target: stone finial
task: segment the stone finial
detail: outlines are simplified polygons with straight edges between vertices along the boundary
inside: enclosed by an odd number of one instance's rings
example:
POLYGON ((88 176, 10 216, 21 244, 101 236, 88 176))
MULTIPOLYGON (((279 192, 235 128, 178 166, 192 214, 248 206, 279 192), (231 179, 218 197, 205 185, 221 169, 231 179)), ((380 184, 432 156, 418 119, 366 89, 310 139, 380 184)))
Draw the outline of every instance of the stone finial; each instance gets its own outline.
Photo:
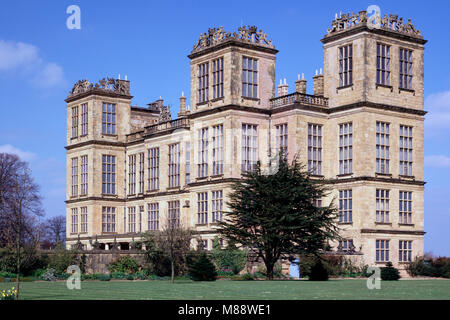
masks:
POLYGON ((187 111, 186 102, 186 96, 185 98, 184 93, 182 90, 182 94, 180 98, 180 110, 178 114, 178 117, 182 117, 182 116, 186 115, 187 111))

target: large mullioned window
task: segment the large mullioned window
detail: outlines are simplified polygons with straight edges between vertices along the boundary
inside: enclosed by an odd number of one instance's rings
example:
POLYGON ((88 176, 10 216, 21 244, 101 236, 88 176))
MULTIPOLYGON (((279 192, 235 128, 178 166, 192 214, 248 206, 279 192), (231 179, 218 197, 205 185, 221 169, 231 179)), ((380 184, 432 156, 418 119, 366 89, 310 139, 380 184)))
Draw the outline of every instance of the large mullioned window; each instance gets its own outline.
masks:
POLYGON ((353 171, 353 163, 352 159, 353 155, 353 134, 352 123, 339 124, 339 174, 351 174, 353 171))
POLYGON ((376 83, 379 84, 383 85, 390 86, 390 47, 391 46, 378 43, 377 46, 377 66, 376 83))
POLYGON ((81 173, 81 181, 80 185, 81 189, 80 191, 80 195, 87 195, 88 191, 88 156, 86 155, 82 156, 81 157, 81 167, 80 165, 81 173))
POLYGON ((399 240, 399 262, 411 262, 412 260, 412 241, 410 240, 399 240))
POLYGON ((180 186, 180 145, 181 144, 177 143, 175 144, 169 145, 169 188, 177 187, 180 186))
POLYGON ((376 121, 376 173, 389 174, 390 145, 389 136, 390 138, 389 127, 389 123, 381 122, 376 121))
POLYGON ((318 175, 322 175, 322 125, 316 124, 308 124, 308 170, 312 172, 312 174, 318 175))
POLYGON ((88 133, 88 104, 86 103, 81 105, 81 136, 87 135, 88 133))
POLYGON ((180 226, 180 203, 179 199, 174 201, 169 201, 168 204, 168 218, 169 228, 179 228, 180 226))
POLYGON ((412 142, 412 127, 408 126, 400 125, 400 139, 399 144, 400 150, 400 159, 399 163, 400 169, 400 175, 408 176, 412 176, 412 162, 413 164, 412 155, 413 151, 412 142))
POLYGON ((399 191, 399 224, 412 224, 412 192, 408 191, 399 191))
POLYGON ((376 222, 379 223, 389 223, 389 200, 390 190, 378 189, 376 191, 376 222))
POLYGON ((72 138, 74 138, 78 137, 78 130, 79 114, 79 110, 78 106, 74 106, 73 108, 72 106, 72 138))
POLYGON ((186 142, 185 147, 186 147, 185 154, 185 183, 188 184, 190 183, 191 177, 191 166, 190 161, 191 157, 190 142, 186 142))
POLYGON ((197 193, 198 199, 197 205, 198 211, 198 224, 207 224, 208 222, 208 193, 206 192, 200 192, 202 193, 197 193))
POLYGON ((223 97, 223 58, 218 58, 218 59, 212 61, 213 67, 213 97, 214 99, 223 97))
POLYGON ((135 233, 136 231, 136 209, 133 205, 133 207, 128 207, 128 232, 131 233, 135 233))
POLYGON ((223 215, 223 192, 222 190, 218 190, 216 191, 212 191, 212 222, 222 221, 223 215))
POLYGON ((247 124, 242 124, 242 162, 241 164, 242 168, 242 172, 249 171, 253 171, 256 165, 258 157, 258 142, 257 125, 247 124))
POLYGON ((136 155, 130 155, 129 158, 129 171, 128 176, 129 174, 129 179, 128 194, 130 195, 134 195, 136 192, 136 155))
POLYGON ((156 147, 148 150, 148 186, 149 190, 155 190, 159 189, 159 149, 160 148, 156 147))
POLYGON ((71 194, 73 197, 78 196, 78 158, 72 158, 72 179, 71 194))
POLYGON ((102 232, 116 232, 116 222, 115 207, 102 207, 102 232))
POLYGON ((149 203, 148 206, 148 230, 153 230, 151 231, 158 230, 159 230, 159 203, 155 202, 157 203, 149 203))
POLYGON ((213 175, 218 175, 223 174, 223 125, 218 125, 213 127, 213 134, 212 141, 213 147, 212 151, 213 161, 213 175))
POLYGON ((104 134, 108 134, 115 135, 116 133, 116 106, 115 104, 103 103, 102 120, 102 133, 104 134))
POLYGON ((352 223, 352 190, 350 189, 348 190, 340 190, 339 193, 339 222, 342 223, 352 223))
POLYGON ((349 86, 353 84, 352 80, 353 62, 353 47, 351 44, 339 48, 339 73, 340 85, 341 87, 345 86, 349 86))
POLYGON ((276 140, 277 149, 280 155, 285 159, 287 158, 288 148, 288 124, 286 123, 284 124, 276 125, 276 140))
POLYGON ((376 240, 376 262, 385 262, 389 261, 389 240, 376 240))
POLYGON ((107 155, 103 155, 102 158, 102 193, 105 194, 115 194, 116 192, 116 182, 115 184, 116 178, 116 158, 115 156, 107 155))
POLYGON ((144 193, 144 169, 145 171, 144 167, 145 157, 143 152, 141 153, 139 153, 139 188, 138 192, 141 194, 144 193))
POLYGON ((198 67, 198 103, 200 103, 208 101, 209 78, 209 77, 209 62, 201 64, 198 67))
POLYGON ((81 221, 80 225, 81 233, 87 233, 88 231, 88 218, 87 207, 83 207, 79 208, 81 209, 80 215, 81 221))
POLYGON ((258 70, 257 66, 258 62, 256 59, 245 57, 243 57, 242 72, 242 96, 247 97, 254 98, 258 98, 258 70))
POLYGON ((399 74, 400 77, 399 88, 412 90, 412 62, 413 64, 412 55, 412 51, 407 49, 400 48, 399 53, 400 53, 399 62, 400 71, 399 74))
POLYGON ((78 208, 72 208, 71 211, 71 233, 78 233, 78 208))
POLYGON ((203 128, 198 130, 198 177, 207 177, 208 175, 208 128, 203 128))

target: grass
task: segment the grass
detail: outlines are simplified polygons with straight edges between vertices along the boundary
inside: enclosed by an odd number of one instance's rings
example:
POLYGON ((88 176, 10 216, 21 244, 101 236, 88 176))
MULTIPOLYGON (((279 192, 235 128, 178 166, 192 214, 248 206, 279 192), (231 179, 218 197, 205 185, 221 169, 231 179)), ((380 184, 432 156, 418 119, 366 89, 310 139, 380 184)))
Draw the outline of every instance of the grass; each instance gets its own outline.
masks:
MULTIPOLYGON (((389 282, 381 281, 381 289, 368 290, 366 284, 366 280, 332 280, 325 282, 295 281, 241 281, 219 280, 215 282, 194 282, 187 280, 179 280, 172 284, 168 281, 163 280, 147 281, 82 281, 80 290, 68 290, 65 282, 37 282, 21 283, 21 299, 30 300, 64 300, 127 299, 139 300, 143 299, 170 300, 199 299, 223 300, 250 299, 254 300, 275 299, 292 300, 320 300, 325 299, 338 300, 357 299, 355 300, 378 299, 401 300, 414 299, 424 300, 431 299, 450 299, 450 280, 405 280, 389 282)), ((9 283, 0 283, 0 290, 10 288, 15 284, 9 283)))

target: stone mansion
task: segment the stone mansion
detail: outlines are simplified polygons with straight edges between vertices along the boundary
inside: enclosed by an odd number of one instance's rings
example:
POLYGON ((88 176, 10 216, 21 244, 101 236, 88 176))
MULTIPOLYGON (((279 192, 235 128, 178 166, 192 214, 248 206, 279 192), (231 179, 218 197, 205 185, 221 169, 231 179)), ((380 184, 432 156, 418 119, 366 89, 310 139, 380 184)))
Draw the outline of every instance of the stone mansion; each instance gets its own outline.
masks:
POLYGON ((337 16, 321 41, 323 45, 323 69, 312 78, 312 94, 307 94, 307 80, 300 76, 290 91, 285 81, 277 86, 275 62, 278 50, 263 32, 252 26, 239 28, 233 34, 217 27, 202 34, 190 53, 190 108, 183 93, 180 99, 178 117, 173 120, 168 108, 161 99, 142 107, 132 105, 129 80, 106 78, 94 84, 86 80, 77 81, 67 98, 67 206, 67 247, 81 243, 87 249, 92 249, 94 242, 99 248, 107 250, 114 246, 126 251, 141 232, 160 229, 169 221, 193 229, 196 235, 192 243, 211 250, 217 227, 216 222, 224 218, 231 185, 246 170, 251 170, 258 160, 266 169, 280 149, 286 152, 289 162, 297 155, 317 179, 322 177, 333 190, 328 198, 321 199, 324 204, 334 201, 339 210, 338 223, 343 240, 332 244, 332 250, 345 255, 356 255, 369 265, 391 261, 399 267, 423 253, 424 233, 424 46, 427 42, 408 19, 406 23, 395 15, 383 16, 377 25, 369 23, 367 11, 337 16))

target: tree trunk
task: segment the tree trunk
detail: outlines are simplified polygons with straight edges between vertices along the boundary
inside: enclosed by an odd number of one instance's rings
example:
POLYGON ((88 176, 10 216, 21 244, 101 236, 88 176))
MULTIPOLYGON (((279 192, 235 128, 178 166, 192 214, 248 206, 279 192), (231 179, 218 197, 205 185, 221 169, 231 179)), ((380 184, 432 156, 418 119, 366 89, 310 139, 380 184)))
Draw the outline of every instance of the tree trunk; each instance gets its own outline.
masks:
POLYGON ((174 259, 171 259, 171 283, 174 283, 174 272, 175 274, 174 269, 174 259))
POLYGON ((266 262, 266 276, 267 280, 273 280, 273 273, 274 263, 272 262, 266 262))
POLYGON ((20 274, 20 251, 20 233, 19 233, 16 238, 16 267, 17 271, 16 280, 16 291, 15 300, 18 300, 19 298, 20 274))

